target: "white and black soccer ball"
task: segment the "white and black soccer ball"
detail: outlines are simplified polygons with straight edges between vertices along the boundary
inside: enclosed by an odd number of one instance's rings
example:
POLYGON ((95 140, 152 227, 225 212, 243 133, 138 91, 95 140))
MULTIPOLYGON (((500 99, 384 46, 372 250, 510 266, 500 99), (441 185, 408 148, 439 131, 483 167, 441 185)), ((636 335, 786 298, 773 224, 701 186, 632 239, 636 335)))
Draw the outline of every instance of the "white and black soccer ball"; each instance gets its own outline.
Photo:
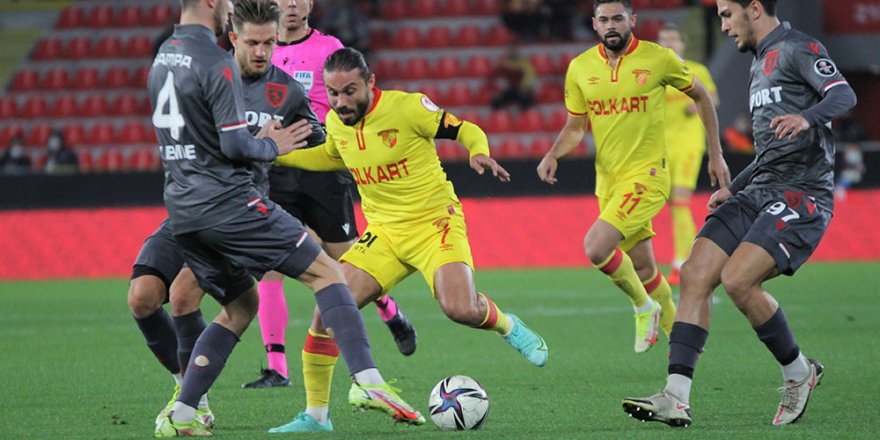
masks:
POLYGON ((475 380, 465 375, 457 375, 443 379, 435 386, 430 395, 429 402, 429 412, 432 420, 441 430, 471 430, 480 428, 487 418, 489 410, 489 399, 485 389, 475 380))

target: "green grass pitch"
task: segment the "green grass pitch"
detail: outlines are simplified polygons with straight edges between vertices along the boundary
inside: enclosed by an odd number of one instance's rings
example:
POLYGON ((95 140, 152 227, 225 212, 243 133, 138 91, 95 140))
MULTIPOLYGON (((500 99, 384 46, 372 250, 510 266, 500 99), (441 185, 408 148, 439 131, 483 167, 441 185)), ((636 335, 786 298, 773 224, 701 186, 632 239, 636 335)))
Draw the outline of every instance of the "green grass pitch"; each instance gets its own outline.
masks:
MULTIPOLYGON (((738 311, 719 289, 709 341, 698 368, 691 402, 695 420, 691 428, 675 430, 662 424, 643 424, 625 416, 620 407, 622 397, 650 395, 664 386, 667 348, 664 336, 648 354, 637 355, 632 352, 633 321, 626 299, 596 270, 551 270, 481 271, 476 278, 479 289, 491 295, 502 309, 517 314, 546 338, 551 351, 547 367, 535 369, 493 334, 456 325, 441 315, 421 277, 415 275, 398 287, 393 294, 419 330, 418 351, 410 358, 401 357, 371 305, 363 310, 376 360, 386 378, 398 378, 405 399, 425 413, 428 395, 435 383, 447 375, 466 374, 484 384, 492 401, 489 418, 481 431, 465 433, 441 432, 430 423, 420 428, 395 425, 377 413, 351 413, 345 400, 349 382, 344 361, 337 365, 332 393, 331 414, 337 439, 452 438, 522 439, 629 438, 659 439, 876 438, 880 392, 880 345, 876 325, 880 310, 880 263, 848 263, 844 264, 808 264, 794 277, 770 281, 767 288, 780 300, 804 352, 823 361, 828 371, 800 424, 774 428, 770 423, 779 399, 780 370, 738 311)), ((150 354, 127 310, 127 279, 89 281, 9 282, 0 284, 0 439, 111 439, 152 437, 153 419, 171 395, 173 381, 150 354)), ((216 438, 235 439, 267 438, 266 429, 288 422, 304 405, 299 353, 314 302, 304 288, 291 281, 287 288, 291 320, 288 329, 288 357, 294 385, 287 389, 243 390, 240 385, 256 377, 264 355, 256 322, 246 333, 211 392, 211 406, 217 416, 216 438)), ((203 309, 208 317, 216 315, 217 304, 207 298, 203 309)))

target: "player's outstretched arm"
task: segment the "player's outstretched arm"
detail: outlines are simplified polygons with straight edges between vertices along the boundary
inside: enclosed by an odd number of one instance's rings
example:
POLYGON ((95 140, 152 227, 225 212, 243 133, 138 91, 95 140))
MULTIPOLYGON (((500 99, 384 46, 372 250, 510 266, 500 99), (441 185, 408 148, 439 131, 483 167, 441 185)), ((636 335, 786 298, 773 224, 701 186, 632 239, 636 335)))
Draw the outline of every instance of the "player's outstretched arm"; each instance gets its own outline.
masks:
POLYGON ((558 166, 557 159, 563 157, 574 149, 583 139, 585 132, 588 117, 585 115, 574 115, 569 113, 566 123, 550 150, 544 156, 537 169, 538 177, 544 182, 554 185, 557 181, 555 174, 558 166))
POLYGON ((697 107, 697 111, 706 129, 706 133, 708 142, 708 172, 712 186, 718 185, 723 188, 728 186, 731 181, 730 172, 724 158, 720 142, 719 131, 719 126, 715 106, 715 102, 711 94, 700 81, 698 78, 695 78, 694 87, 687 91, 687 95, 693 99, 697 107))

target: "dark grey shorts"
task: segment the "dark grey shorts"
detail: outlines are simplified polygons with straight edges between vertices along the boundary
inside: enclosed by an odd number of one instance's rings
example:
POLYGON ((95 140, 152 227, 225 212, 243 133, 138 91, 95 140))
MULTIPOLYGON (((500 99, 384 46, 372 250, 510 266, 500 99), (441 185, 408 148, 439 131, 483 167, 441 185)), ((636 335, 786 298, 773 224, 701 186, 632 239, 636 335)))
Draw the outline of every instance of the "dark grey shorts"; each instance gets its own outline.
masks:
POLYGON ((193 271, 202 289, 222 304, 228 304, 254 285, 253 273, 263 273, 273 269, 295 279, 308 268, 321 252, 321 248, 307 233, 302 223, 270 201, 264 200, 256 204, 243 215, 228 222, 208 229, 175 235, 186 262, 193 271))
POLYGON ((155 275, 162 279, 168 289, 184 265, 184 258, 172 233, 167 218, 153 234, 148 237, 141 248, 134 263, 131 279, 144 275, 155 275))
POLYGON ((353 206, 353 183, 334 172, 310 172, 284 167, 273 167, 269 173, 270 191, 270 199, 316 232, 323 241, 330 243, 341 243, 355 239, 358 235, 353 206))
POLYGON ((748 242, 759 246, 768 252, 774 259, 780 273, 791 276, 800 266, 804 264, 815 250, 829 225, 833 212, 818 207, 813 196, 799 191, 767 188, 741 190, 726 201, 707 217, 707 221, 698 234, 714 242, 730 256, 742 242, 748 242))

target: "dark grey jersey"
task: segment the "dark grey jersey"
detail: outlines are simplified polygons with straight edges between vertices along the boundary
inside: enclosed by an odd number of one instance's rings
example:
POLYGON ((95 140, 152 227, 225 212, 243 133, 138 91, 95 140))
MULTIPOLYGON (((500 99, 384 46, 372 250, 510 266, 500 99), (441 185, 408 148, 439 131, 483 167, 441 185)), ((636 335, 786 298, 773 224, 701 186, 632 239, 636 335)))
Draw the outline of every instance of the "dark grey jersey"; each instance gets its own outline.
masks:
MULTIPOLYGON (((266 123, 272 120, 279 120, 283 126, 287 126, 302 119, 308 120, 312 127, 312 133, 307 140, 308 146, 312 147, 324 143, 326 138, 325 130, 310 105, 310 101, 306 95, 304 87, 290 75, 270 64, 266 72, 258 78, 243 78, 245 113, 248 130, 255 135, 266 123)), ((255 162, 252 167, 254 182, 259 192, 268 198, 269 185, 268 172, 271 167, 271 163, 265 162, 255 162)))
POLYGON ((165 175, 164 199, 174 235, 210 228, 242 215, 248 208, 248 203, 261 196, 252 182, 247 160, 272 160, 278 152, 275 143, 269 139, 255 140, 247 133, 241 80, 239 71, 232 57, 216 45, 216 38, 208 28, 200 25, 178 25, 171 36, 160 47, 149 74, 148 89, 153 110, 152 121, 156 131, 165 175))
POLYGON ((833 188, 834 146, 829 124, 816 124, 792 139, 777 139, 774 128, 769 126, 774 117, 789 114, 800 114, 820 101, 830 89, 847 84, 843 76, 836 68, 823 45, 813 38, 791 28, 788 23, 782 23, 761 42, 756 51, 756 57, 751 66, 750 103, 756 151, 756 156, 748 186, 761 187, 792 187, 815 196, 819 205, 828 210, 833 209, 833 188))

